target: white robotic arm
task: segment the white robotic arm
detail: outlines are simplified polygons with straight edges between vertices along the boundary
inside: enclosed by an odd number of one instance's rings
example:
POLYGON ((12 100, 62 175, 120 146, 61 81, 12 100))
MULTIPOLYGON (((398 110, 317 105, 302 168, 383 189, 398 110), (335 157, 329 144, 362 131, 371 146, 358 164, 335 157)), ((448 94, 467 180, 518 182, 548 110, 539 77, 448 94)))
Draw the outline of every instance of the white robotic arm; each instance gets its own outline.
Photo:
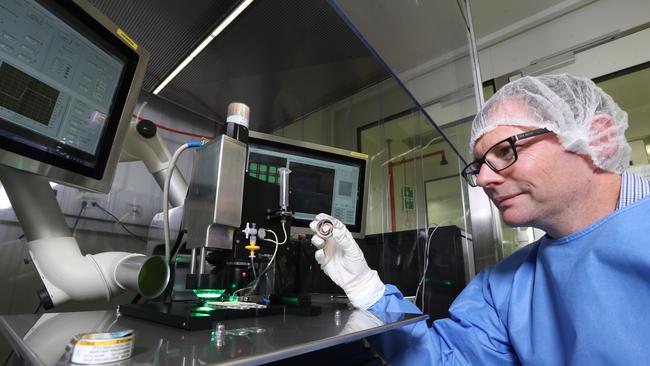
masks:
MULTIPOLYGON (((48 308, 73 300, 77 301, 108 300, 127 289, 136 290, 145 297, 156 297, 164 290, 169 279, 169 269, 164 259, 160 257, 150 257, 135 253, 119 252, 106 252, 93 255, 82 255, 76 240, 72 235, 47 180, 42 177, 0 166, 0 176, 25 235, 30 255, 46 288, 38 293, 43 305, 48 308)), ((142 160, 162 190, 171 155, 166 147, 153 122, 146 120, 131 123, 129 128, 120 161, 142 160)), ((170 201, 173 206, 181 206, 187 192, 187 183, 179 171, 175 169, 170 186, 170 201)))
POLYGON ((126 289, 136 290, 146 297, 156 297, 160 295, 169 281, 169 269, 164 259, 160 257, 148 257, 141 254, 122 252, 107 252, 94 255, 82 255, 76 240, 72 235, 50 186, 47 178, 0 165, 0 178, 23 230, 31 257, 45 286, 45 290, 39 291, 40 301, 46 309, 70 301, 109 300, 126 289))
MULTIPOLYGON (((122 153, 120 157, 120 161, 134 161, 141 160, 152 175, 162 190, 168 166, 171 159, 171 155, 160 135, 158 134, 156 125, 151 120, 141 120, 132 122, 128 130, 122 153)), ((178 170, 174 170, 170 186, 170 202, 173 207, 182 206, 187 192, 187 185, 186 181, 178 170)))

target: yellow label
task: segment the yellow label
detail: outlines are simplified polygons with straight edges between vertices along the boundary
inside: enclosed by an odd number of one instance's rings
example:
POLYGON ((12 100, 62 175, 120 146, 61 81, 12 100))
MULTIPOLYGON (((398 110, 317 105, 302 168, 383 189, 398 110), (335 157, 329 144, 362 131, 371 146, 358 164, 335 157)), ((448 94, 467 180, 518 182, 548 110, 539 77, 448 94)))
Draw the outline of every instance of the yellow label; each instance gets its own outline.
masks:
POLYGON ((353 156, 367 159, 368 157, 368 155, 363 153, 357 152, 351 152, 349 153, 353 156))
POLYGON ((117 31, 117 35, 124 41, 132 48, 135 50, 139 49, 138 48, 138 46, 136 42, 132 39, 120 28, 118 28, 117 31))
POLYGON ((132 337, 128 337, 126 338, 110 340, 82 340, 78 341, 76 345, 79 346, 109 346, 129 343, 133 341, 132 337))

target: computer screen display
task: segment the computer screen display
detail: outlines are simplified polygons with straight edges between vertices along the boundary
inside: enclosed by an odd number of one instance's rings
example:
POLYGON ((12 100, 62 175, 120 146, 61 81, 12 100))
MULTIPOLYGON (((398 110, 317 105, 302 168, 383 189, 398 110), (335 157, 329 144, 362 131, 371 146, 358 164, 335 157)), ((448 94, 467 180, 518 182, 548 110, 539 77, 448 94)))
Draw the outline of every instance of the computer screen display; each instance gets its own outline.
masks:
MULTIPOLYGON (((76 174, 98 180, 103 179, 133 81, 141 56, 103 24, 73 1, 60 2, 27 0, 4 0, 0 12, 0 146, 3 150, 76 174)), ((21 169, 13 163, 16 159, 3 153, 2 163, 21 169)), ((44 171, 43 167, 24 170, 39 173, 44 171)), ((55 180, 63 175, 51 177, 55 180)))
POLYGON ((271 184, 279 184, 280 175, 279 168, 289 168, 291 172, 289 176, 289 210, 294 212, 292 226, 307 227, 318 213, 327 213, 341 220, 351 232, 363 234, 364 220, 366 159, 365 155, 357 153, 299 141, 292 141, 262 134, 252 134, 249 140, 248 167, 248 175, 271 184))

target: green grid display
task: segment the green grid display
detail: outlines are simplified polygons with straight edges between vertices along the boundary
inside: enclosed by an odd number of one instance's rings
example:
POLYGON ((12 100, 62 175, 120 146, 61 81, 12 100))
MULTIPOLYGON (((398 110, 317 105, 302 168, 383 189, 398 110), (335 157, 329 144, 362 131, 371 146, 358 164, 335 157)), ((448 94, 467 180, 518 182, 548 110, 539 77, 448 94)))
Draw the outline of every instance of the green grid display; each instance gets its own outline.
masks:
POLYGON ((249 175, 262 181, 267 182, 273 184, 279 184, 279 167, 267 164, 251 162, 249 165, 249 175))

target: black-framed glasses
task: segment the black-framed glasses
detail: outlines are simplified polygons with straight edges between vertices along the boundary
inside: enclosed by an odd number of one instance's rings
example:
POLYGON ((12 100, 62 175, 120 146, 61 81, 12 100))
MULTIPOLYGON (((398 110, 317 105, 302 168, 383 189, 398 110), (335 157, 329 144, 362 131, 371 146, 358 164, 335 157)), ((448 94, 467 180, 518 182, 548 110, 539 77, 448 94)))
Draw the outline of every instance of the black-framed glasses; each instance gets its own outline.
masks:
POLYGON ((491 169, 496 172, 506 169, 515 163, 518 157, 515 143, 520 140, 552 132, 544 128, 529 131, 509 137, 500 141, 494 145, 480 158, 472 162, 465 167, 461 173, 469 185, 473 187, 477 186, 477 180, 483 162, 491 169))

